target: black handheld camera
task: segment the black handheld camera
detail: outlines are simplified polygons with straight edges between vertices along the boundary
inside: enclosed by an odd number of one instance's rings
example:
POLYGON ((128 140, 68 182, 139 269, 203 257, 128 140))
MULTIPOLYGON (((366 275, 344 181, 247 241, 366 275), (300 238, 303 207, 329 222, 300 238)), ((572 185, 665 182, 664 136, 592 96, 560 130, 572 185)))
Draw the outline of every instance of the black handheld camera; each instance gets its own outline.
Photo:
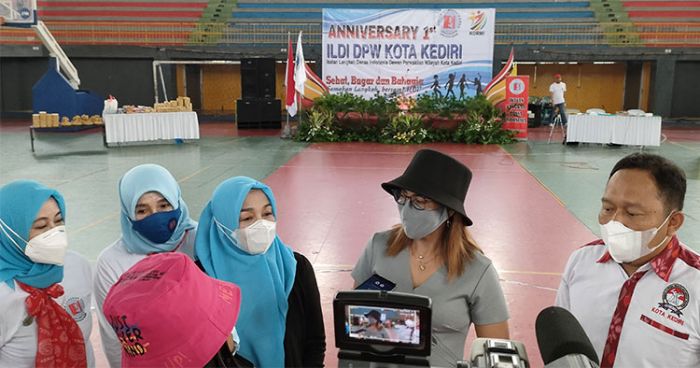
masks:
POLYGON ((339 292, 333 301, 335 338, 336 346, 340 349, 338 357, 341 361, 347 360, 371 362, 382 362, 409 365, 426 366, 431 346, 431 300, 427 297, 411 294, 382 291, 357 290, 339 292))

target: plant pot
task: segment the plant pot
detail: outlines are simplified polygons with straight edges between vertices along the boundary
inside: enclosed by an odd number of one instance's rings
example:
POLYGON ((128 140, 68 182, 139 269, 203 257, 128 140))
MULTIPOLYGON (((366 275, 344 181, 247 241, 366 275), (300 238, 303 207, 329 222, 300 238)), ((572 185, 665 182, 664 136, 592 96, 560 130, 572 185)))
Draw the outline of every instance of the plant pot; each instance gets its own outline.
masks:
POLYGON ((430 122, 431 126, 436 129, 456 130, 459 125, 464 119, 456 115, 451 117, 445 117, 437 116, 431 117, 430 122))
POLYGON ((357 112, 350 112, 346 113, 338 112, 336 114, 336 118, 340 125, 344 126, 351 125, 363 124, 372 125, 376 125, 379 119, 376 115, 372 115, 365 113, 364 114, 357 112))

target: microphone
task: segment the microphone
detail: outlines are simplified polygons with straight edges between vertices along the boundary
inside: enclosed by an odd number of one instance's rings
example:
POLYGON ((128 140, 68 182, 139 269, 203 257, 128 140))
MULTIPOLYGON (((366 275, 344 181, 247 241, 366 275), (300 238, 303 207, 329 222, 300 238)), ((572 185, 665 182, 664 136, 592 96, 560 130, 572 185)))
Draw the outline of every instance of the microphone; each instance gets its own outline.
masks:
POLYGON ((545 367, 549 368, 560 367, 598 367, 598 358, 597 354, 584 330, 574 316, 567 310, 560 307, 553 306, 544 309, 538 314, 535 325, 537 341, 545 367))

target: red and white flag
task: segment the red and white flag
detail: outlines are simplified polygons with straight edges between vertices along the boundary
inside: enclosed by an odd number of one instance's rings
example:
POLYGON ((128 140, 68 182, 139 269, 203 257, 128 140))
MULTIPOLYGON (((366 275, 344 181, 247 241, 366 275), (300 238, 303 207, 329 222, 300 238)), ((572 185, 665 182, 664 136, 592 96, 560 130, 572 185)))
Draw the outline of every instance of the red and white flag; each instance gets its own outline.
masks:
POLYGON ((297 107, 295 85, 294 77, 295 71, 295 65, 292 48, 291 38, 288 32, 288 51, 286 71, 285 79, 286 93, 285 103, 287 112, 292 117, 296 115, 297 111, 297 107))
POLYGON ((306 69, 306 65, 303 53, 302 38, 302 31, 300 31, 298 37, 296 48, 296 54, 294 76, 295 90, 299 92, 301 96, 304 96, 305 89, 305 85, 307 78, 306 69))

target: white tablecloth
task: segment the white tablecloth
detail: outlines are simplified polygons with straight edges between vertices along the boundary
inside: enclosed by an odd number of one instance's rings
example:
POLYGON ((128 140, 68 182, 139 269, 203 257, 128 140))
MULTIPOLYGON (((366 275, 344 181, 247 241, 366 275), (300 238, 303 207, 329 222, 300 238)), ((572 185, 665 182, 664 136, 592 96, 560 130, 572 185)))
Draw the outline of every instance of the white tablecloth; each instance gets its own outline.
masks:
POLYGON ((648 117, 605 115, 572 115, 568 116, 567 137, 568 142, 600 143, 604 144, 611 143, 625 145, 656 146, 660 146, 661 128, 661 116, 656 116, 648 117))
POLYGON ((105 114, 104 117, 106 140, 107 143, 119 143, 162 140, 181 139, 200 139, 198 120, 196 112, 170 112, 168 113, 144 113, 122 114, 105 114))

